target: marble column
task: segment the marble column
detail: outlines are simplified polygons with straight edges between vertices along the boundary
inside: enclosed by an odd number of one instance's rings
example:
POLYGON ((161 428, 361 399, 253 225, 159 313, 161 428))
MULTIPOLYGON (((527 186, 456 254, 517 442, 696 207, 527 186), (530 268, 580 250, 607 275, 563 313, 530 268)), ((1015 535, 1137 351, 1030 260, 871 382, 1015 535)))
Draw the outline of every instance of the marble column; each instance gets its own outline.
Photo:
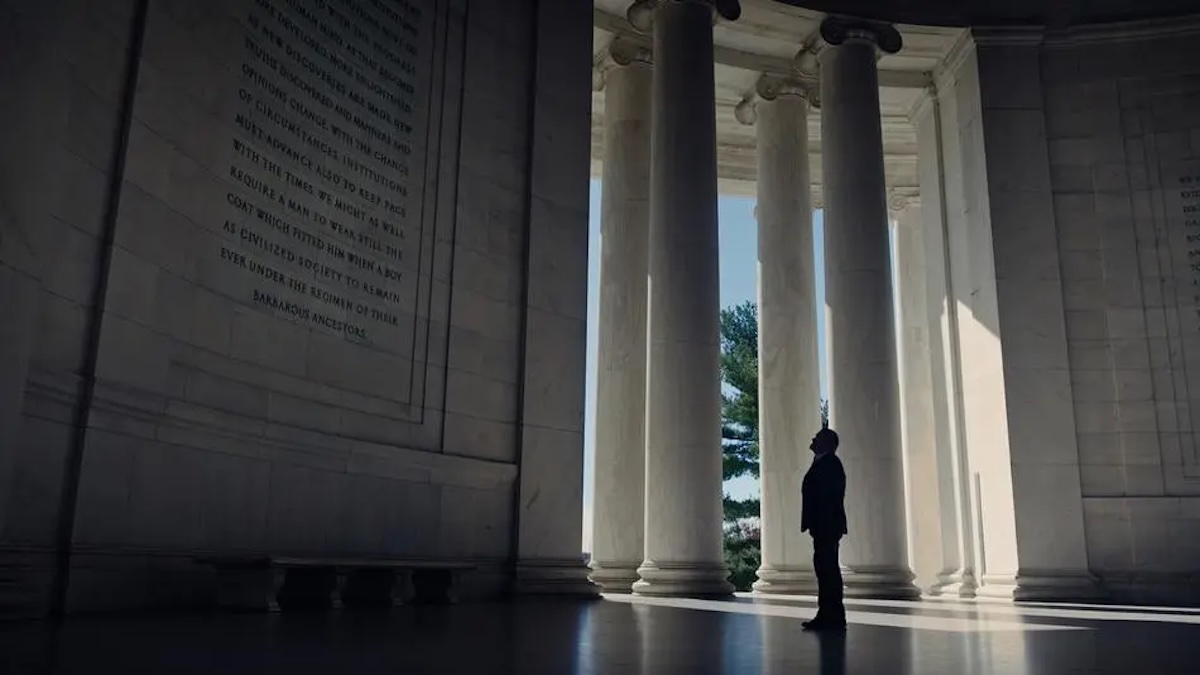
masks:
POLYGON ((601 208, 599 327, 593 506, 592 580, 607 592, 630 592, 643 556, 644 537, 647 292, 652 67, 649 50, 618 37, 611 45, 594 84, 605 89, 604 116, 604 157, 601 208))
POLYGON ((650 209, 646 491, 644 560, 633 591, 647 595, 725 595, 732 592, 722 546, 722 473, 719 354, 719 285, 714 71, 712 27, 718 8, 726 18, 736 18, 737 5, 713 0, 662 0, 637 3, 629 12, 634 26, 652 27, 655 64, 652 101, 651 205, 650 209))
POLYGON ((903 446, 909 563, 919 587, 930 590, 935 584, 944 559, 942 549, 938 442, 935 426, 934 400, 930 340, 930 316, 928 307, 922 203, 919 197, 902 190, 893 190, 889 197, 889 208, 895 219, 895 252, 896 268, 900 399, 903 446))
POLYGON ((829 332, 830 398, 831 425, 841 436, 840 454, 848 472, 846 502, 849 532, 841 560, 851 571, 845 578, 847 595, 865 597, 910 598, 918 595, 908 563, 905 526, 901 431, 888 221, 876 59, 880 50, 894 53, 900 49, 900 36, 891 26, 829 17, 821 24, 821 33, 828 46, 821 51, 822 153, 823 160, 826 305, 829 332))
POLYGON ((936 89, 930 86, 918 99, 908 116, 917 133, 919 179, 921 199, 921 238, 923 245, 931 379, 931 392, 935 449, 937 458, 936 489, 939 507, 940 546, 936 547, 942 558, 936 581, 928 591, 932 595, 974 597, 976 589, 972 521, 962 419, 961 379, 957 311, 949 264, 941 115, 936 89))
POLYGON ((816 84, 763 76, 756 87, 757 101, 738 108, 739 121, 756 123, 758 172, 757 181, 759 342, 759 433, 762 539, 762 561, 753 590, 765 593, 813 593, 816 589, 810 536, 800 531, 800 485, 811 458, 809 439, 820 427, 820 401, 815 278, 807 122, 807 112, 816 84))

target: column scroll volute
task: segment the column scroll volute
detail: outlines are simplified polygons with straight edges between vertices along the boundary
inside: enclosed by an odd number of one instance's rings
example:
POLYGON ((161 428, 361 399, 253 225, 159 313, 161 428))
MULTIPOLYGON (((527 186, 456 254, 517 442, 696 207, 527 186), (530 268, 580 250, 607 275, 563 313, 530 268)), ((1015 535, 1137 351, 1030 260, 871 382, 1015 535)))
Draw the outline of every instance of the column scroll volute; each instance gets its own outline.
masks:
POLYGON ((819 108, 819 85, 816 79, 798 76, 783 76, 764 74, 757 81, 753 91, 748 94, 734 108, 735 117, 741 124, 754 125, 757 121, 757 106, 759 101, 773 101, 782 96, 797 96, 804 99, 812 108, 819 108))
POLYGON ((920 196, 918 190, 911 188, 893 188, 888 191, 887 200, 888 211, 892 219, 897 219, 901 213, 911 206, 920 206, 920 196))
POLYGON ((609 73, 616 68, 640 65, 647 67, 652 65, 652 51, 649 45, 636 39, 625 36, 616 36, 598 56, 593 65, 593 90, 598 91, 603 90, 609 73))

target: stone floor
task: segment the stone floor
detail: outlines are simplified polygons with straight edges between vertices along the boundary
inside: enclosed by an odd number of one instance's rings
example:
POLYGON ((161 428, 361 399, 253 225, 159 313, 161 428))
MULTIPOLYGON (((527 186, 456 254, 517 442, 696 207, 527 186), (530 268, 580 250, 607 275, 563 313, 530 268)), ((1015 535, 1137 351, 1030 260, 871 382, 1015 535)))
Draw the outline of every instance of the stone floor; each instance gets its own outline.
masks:
POLYGON ((56 630, 41 624, 0 624, 0 673, 246 673, 431 674, 435 673, 588 675, 593 674, 871 673, 948 675, 1113 673, 1130 674, 1200 673, 1200 610, 1082 606, 1022 606, 936 602, 850 601, 847 634, 820 636, 801 632, 800 621, 811 614, 812 599, 654 600, 617 597, 599 602, 541 601, 395 609, 385 614, 139 616, 72 618, 56 630))

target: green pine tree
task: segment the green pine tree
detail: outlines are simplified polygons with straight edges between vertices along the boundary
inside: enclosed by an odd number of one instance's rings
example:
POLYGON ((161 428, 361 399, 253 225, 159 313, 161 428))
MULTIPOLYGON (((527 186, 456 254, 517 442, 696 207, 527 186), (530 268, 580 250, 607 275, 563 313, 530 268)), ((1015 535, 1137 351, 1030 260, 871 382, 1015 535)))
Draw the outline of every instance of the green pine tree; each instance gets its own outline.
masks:
MULTIPOLYGON (((757 305, 748 301, 721 310, 721 376, 727 393, 723 393, 722 412, 723 477, 726 481, 746 475, 759 476, 758 399, 758 324, 757 305)), ((760 505, 757 499, 734 500, 726 496, 724 500, 724 513, 726 522, 733 522, 743 518, 759 516, 760 505)))
MULTIPOLYGON (((758 379, 758 315, 756 302, 747 301, 721 310, 720 318, 721 336, 721 376, 726 391, 723 395, 722 409, 723 477, 726 481, 746 475, 759 476, 758 379)), ((731 523, 746 518, 760 516, 760 504, 758 499, 735 500, 724 497, 724 520, 731 523)), ((828 426, 828 401, 821 400, 820 405, 821 423, 828 426)))
MULTIPOLYGON (((759 477, 758 370, 758 324, 757 305, 751 301, 721 309, 721 376, 724 387, 722 411, 723 476, 725 481, 747 475, 759 477)), ((735 500, 726 495, 724 499, 724 545, 726 562, 731 572, 730 580, 739 591, 750 590, 761 560, 761 529, 756 520, 760 515, 760 501, 756 499, 735 500)), ((828 425, 828 403, 821 400, 821 418, 823 424, 828 425)))

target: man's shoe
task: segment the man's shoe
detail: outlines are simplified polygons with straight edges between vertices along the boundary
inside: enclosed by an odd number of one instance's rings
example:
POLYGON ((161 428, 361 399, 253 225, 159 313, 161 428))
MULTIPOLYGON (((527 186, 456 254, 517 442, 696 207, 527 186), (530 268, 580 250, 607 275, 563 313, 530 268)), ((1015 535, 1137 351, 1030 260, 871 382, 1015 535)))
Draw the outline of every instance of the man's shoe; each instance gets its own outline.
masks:
POLYGON ((802 626, 805 631, 845 631, 847 627, 846 620, 826 620, 819 617, 812 620, 803 622, 802 626))

